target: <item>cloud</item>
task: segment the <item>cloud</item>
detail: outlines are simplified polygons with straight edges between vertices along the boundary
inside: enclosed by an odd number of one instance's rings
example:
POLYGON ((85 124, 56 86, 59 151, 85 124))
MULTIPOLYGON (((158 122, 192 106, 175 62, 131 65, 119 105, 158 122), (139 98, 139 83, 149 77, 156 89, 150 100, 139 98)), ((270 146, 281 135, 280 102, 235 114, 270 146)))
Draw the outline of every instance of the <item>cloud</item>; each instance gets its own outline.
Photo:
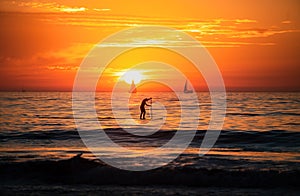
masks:
POLYGON ((47 66, 48 71, 49 70, 60 71, 66 71, 77 70, 78 68, 78 66, 61 64, 62 65, 53 65, 47 66))
POLYGON ((34 54, 34 55, 22 58, 0 57, 1 66, 0 67, 2 71, 6 70, 15 71, 17 72, 22 70, 27 72, 35 72, 44 70, 57 71, 71 71, 75 70, 79 67, 80 63, 84 57, 88 52, 94 45, 92 44, 81 43, 77 43, 65 48, 60 49, 58 50, 39 53, 34 54))
POLYGON ((276 26, 261 26, 257 20, 243 18, 235 19, 229 19, 219 18, 207 20, 201 20, 186 18, 177 19, 163 18, 159 19, 157 18, 133 16, 124 16, 91 14, 83 17, 84 16, 80 15, 60 15, 59 20, 54 18, 51 20, 43 18, 39 19, 53 24, 60 25, 67 25, 97 29, 101 28, 106 29, 110 27, 121 28, 143 26, 159 25, 162 26, 169 26, 188 33, 197 38, 199 41, 204 42, 207 47, 238 47, 242 45, 256 45, 266 46, 275 45, 275 42, 265 41, 254 41, 251 43, 248 41, 243 44, 244 40, 242 39, 255 38, 267 38, 274 35, 291 33, 300 31, 299 29, 288 28, 285 24, 283 27, 281 22, 276 26), (238 42, 235 46, 233 39, 238 42), (224 43, 219 43, 221 39, 224 43), (216 39, 218 40, 218 44, 216 44, 216 39))
POLYGON ((100 29, 107 30, 112 28, 116 28, 120 29, 130 27, 156 25, 169 26, 181 30, 190 34, 195 37, 201 42, 205 43, 205 47, 239 47, 245 45, 253 45, 266 46, 275 45, 276 43, 269 40, 259 40, 256 38, 268 38, 277 35, 299 32, 300 30, 290 25, 293 21, 287 20, 279 22, 276 26, 272 25, 260 24, 260 21, 250 18, 237 18, 233 19, 221 18, 216 18, 207 20, 194 18, 181 18, 177 17, 169 18, 162 18, 139 16, 103 14, 106 12, 111 12, 111 8, 101 7, 95 7, 95 5, 90 5, 80 6, 80 4, 68 4, 65 1, 65 4, 49 1, 30 1, 23 0, 19 1, 4 1, 0 2, 1 7, 6 7, 11 6, 18 7, 25 12, 40 12, 46 14, 39 19, 41 22, 56 25, 72 26, 89 29, 100 29), (245 41, 244 39, 255 39, 250 44, 249 40, 245 41), (67 13, 77 13, 76 15, 67 13), (48 12, 52 13, 47 16, 48 12), (61 14, 62 12, 66 14, 61 14))
POLYGON ((88 12, 86 11, 93 12, 106 12, 111 10, 108 8, 91 8, 91 9, 84 6, 72 6, 55 2, 51 1, 30 1, 22 0, 20 1, 4 1, 0 2, 1 7, 2 9, 1 10, 5 9, 5 8, 9 10, 14 10, 24 12, 64 12, 68 13, 83 12, 88 12))
POLYGON ((194 18, 181 18, 177 17, 169 18, 162 18, 139 16, 103 14, 112 10, 106 7, 99 7, 99 5, 93 4, 87 4, 83 6, 81 4, 67 1, 63 4, 54 1, 22 0, 19 1, 1 1, 0 6, 3 10, 5 8, 19 7, 21 11, 28 12, 55 13, 47 17, 41 17, 40 21, 57 25, 64 25, 80 27, 92 29, 109 29, 110 27, 117 28, 121 28, 154 25, 159 25, 172 27, 183 31, 189 33, 193 36, 197 37, 198 41, 205 42, 206 47, 239 47, 243 45, 252 45, 252 44, 264 46, 277 44, 275 42, 255 40, 250 44, 248 40, 244 41, 243 39, 267 38, 276 35, 281 35, 291 33, 299 32, 300 30, 289 25, 293 22, 289 20, 280 21, 278 24, 270 26, 260 24, 259 21, 252 18, 234 18, 230 19, 226 18, 218 18, 206 20, 194 18), (78 13, 76 15, 68 13, 78 13), (224 43, 219 43, 221 39, 224 43), (241 44, 241 42, 245 42, 245 44, 241 44), (61 14, 63 12, 67 14, 61 14), (216 39, 218 42, 216 45, 216 39))
POLYGON ((293 22, 289 20, 285 20, 280 23, 285 24, 291 24, 293 22))
POLYGON ((277 44, 270 42, 241 42, 225 41, 227 42, 221 41, 202 41, 201 43, 206 47, 239 47, 248 45, 265 46, 272 46, 277 44))

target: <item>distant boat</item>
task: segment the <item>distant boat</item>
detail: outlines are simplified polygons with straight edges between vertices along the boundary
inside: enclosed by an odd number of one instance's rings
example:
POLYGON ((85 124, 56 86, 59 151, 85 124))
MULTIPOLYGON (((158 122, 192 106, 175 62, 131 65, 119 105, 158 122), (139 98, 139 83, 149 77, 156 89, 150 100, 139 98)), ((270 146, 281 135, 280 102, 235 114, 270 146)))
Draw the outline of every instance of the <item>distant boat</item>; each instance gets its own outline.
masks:
POLYGON ((187 80, 186 80, 184 88, 184 93, 193 93, 193 90, 189 90, 188 87, 187 80))
POLYGON ((129 92, 130 93, 136 93, 137 91, 134 81, 132 80, 131 86, 129 92))

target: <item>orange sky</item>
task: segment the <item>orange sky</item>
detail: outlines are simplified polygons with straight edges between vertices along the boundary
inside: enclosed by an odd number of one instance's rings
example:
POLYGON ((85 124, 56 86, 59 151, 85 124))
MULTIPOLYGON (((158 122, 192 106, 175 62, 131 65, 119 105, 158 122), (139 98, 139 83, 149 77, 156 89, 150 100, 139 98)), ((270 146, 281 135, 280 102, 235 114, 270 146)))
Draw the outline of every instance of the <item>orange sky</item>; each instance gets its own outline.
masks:
MULTIPOLYGON (((58 1, 36 0, 22 0, 10 1, 2 0, 0 4, 0 23, 1 27, 0 36, 1 41, 0 64, 0 90, 51 90, 67 91, 72 90, 73 81, 79 65, 90 49, 101 40, 111 34, 130 27, 146 25, 161 25, 175 28, 191 35, 205 45, 217 63, 222 73, 227 90, 300 90, 299 68, 300 64, 300 3, 296 0, 251 0, 247 1, 231 0, 226 1, 218 0, 207 1, 195 0, 179 0, 127 1, 117 0, 83 1, 62 0, 58 1)), ((205 85, 197 85, 196 90, 203 90, 205 85)), ((166 60, 171 64, 177 62, 170 58, 166 60)), ((110 74, 113 79, 119 74, 110 74)))

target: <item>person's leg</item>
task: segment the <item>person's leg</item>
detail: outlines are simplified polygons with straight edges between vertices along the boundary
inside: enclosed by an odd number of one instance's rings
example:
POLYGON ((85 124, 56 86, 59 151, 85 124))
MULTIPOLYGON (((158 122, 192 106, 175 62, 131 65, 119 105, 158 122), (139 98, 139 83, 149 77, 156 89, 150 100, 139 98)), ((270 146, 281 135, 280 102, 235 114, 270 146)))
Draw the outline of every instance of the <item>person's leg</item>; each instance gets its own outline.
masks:
POLYGON ((145 119, 145 117, 146 111, 144 111, 143 115, 143 119, 145 119))
POLYGON ((145 114, 145 110, 146 109, 142 108, 141 109, 140 119, 144 119, 145 114))

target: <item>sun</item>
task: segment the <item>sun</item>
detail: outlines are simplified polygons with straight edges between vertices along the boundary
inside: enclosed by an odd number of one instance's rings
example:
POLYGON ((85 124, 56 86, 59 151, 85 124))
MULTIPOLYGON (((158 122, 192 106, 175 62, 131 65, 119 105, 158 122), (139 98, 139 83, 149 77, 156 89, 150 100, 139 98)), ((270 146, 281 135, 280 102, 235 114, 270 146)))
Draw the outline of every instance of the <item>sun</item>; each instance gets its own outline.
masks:
POLYGON ((139 71, 134 70, 130 70, 130 71, 125 72, 123 76, 122 77, 122 81, 123 79, 126 83, 131 84, 132 82, 132 81, 136 84, 140 83, 143 78, 143 76, 141 72, 139 71))

